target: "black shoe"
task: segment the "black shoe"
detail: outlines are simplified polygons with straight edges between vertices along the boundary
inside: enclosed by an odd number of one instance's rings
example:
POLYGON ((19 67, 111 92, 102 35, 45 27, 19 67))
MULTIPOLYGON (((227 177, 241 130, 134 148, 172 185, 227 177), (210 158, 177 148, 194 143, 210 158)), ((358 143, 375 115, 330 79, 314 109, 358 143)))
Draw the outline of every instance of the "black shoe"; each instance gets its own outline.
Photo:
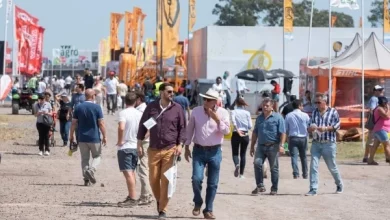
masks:
POLYGON ((308 176, 307 175, 303 175, 303 179, 308 179, 308 176))
POLYGON ((92 183, 88 180, 84 180, 84 186, 90 186, 91 184, 92 183))
POLYGON ((368 161, 368 158, 363 158, 362 162, 365 163, 369 162, 368 161))
POLYGON ((254 195, 259 195, 261 193, 266 191, 265 187, 263 186, 261 187, 257 187, 253 190, 251 194, 254 195))
POLYGON ((167 215, 166 217, 166 213, 161 211, 162 212, 159 212, 158 220, 159 219, 166 219, 167 215))
POLYGON ((296 179, 299 179, 299 176, 295 176, 292 178, 296 179))
POLYGON ((390 163, 390 159, 387 158, 386 161, 386 163, 390 163))

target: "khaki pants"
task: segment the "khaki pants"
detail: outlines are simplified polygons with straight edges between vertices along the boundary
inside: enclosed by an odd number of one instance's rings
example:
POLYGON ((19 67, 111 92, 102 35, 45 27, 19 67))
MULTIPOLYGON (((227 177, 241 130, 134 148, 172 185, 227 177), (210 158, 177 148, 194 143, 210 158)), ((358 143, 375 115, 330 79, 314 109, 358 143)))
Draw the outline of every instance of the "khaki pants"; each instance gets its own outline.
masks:
POLYGON ((165 212, 169 201, 168 196, 168 186, 169 182, 164 174, 166 171, 172 167, 174 157, 174 153, 177 147, 175 147, 168 149, 155 149, 149 148, 148 151, 149 177, 150 185, 157 202, 159 203, 159 212, 165 212))
POLYGON ((141 185, 141 198, 144 197, 149 197, 151 194, 151 192, 149 180, 149 172, 148 159, 148 155, 147 150, 149 146, 149 142, 147 142, 143 141, 142 146, 145 153, 145 155, 141 158, 139 158, 139 168, 138 173, 141 185))
POLYGON ((89 169, 94 172, 96 172, 96 167, 100 164, 101 158, 101 143, 92 143, 80 142, 79 145, 80 152, 81 158, 82 173, 84 178, 84 180, 89 180, 88 179, 85 174, 85 171, 89 169), (92 154, 93 159, 91 165, 89 163, 91 155, 92 154))

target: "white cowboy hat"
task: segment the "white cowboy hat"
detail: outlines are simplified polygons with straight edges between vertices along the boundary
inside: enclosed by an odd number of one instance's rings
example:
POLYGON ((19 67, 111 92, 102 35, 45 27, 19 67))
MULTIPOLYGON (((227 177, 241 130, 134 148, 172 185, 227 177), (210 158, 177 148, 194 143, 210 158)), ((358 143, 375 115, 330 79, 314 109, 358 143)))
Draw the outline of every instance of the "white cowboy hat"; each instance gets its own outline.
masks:
POLYGON ((199 94, 200 96, 205 98, 208 99, 218 100, 219 96, 219 93, 211 88, 204 94, 199 94))

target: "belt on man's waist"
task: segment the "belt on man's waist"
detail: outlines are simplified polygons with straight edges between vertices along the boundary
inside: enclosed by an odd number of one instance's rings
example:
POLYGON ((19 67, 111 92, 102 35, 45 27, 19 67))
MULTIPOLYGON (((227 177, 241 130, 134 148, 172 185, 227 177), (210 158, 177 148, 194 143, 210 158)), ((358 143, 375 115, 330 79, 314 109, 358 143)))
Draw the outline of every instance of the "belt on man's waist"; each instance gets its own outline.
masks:
POLYGON ((290 136, 287 138, 303 138, 301 139, 305 138, 306 140, 307 136, 305 137, 294 136, 290 136))
POLYGON ((326 140, 313 140, 313 143, 316 143, 314 142, 319 143, 334 143, 334 141, 326 140))
POLYGON ((220 143, 219 145, 208 146, 204 146, 197 144, 196 145, 195 143, 194 148, 197 148, 205 150, 210 150, 215 149, 221 147, 220 143))
POLYGON ((266 142, 268 143, 260 144, 260 146, 270 147, 273 146, 280 144, 276 142, 266 142))

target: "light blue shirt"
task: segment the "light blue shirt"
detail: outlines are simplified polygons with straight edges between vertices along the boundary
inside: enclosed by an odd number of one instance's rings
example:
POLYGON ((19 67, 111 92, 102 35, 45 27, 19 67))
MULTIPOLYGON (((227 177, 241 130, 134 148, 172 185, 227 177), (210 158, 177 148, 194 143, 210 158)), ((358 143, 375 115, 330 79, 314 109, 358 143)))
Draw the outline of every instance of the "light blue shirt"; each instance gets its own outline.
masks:
POLYGON ((310 121, 309 115, 305 113, 298 109, 295 109, 295 110, 287 115, 285 119, 287 135, 290 137, 307 137, 307 129, 309 125, 310 121))
POLYGON ((237 129, 241 131, 250 131, 248 130, 252 129, 252 121, 251 117, 250 112, 240 107, 235 108, 237 109, 231 111, 232 122, 234 126, 234 131, 238 130, 237 129))
POLYGON ((258 145, 260 146, 266 144, 275 143, 279 143, 281 135, 285 133, 286 132, 285 127, 285 123, 283 118, 281 114, 273 112, 267 119, 265 119, 263 114, 261 114, 257 117, 255 125, 254 131, 257 135, 258 139, 258 145))
POLYGON ((378 97, 374 96, 372 96, 369 101, 368 105, 370 109, 370 110, 374 110, 378 105, 378 101, 379 103, 378 97))

